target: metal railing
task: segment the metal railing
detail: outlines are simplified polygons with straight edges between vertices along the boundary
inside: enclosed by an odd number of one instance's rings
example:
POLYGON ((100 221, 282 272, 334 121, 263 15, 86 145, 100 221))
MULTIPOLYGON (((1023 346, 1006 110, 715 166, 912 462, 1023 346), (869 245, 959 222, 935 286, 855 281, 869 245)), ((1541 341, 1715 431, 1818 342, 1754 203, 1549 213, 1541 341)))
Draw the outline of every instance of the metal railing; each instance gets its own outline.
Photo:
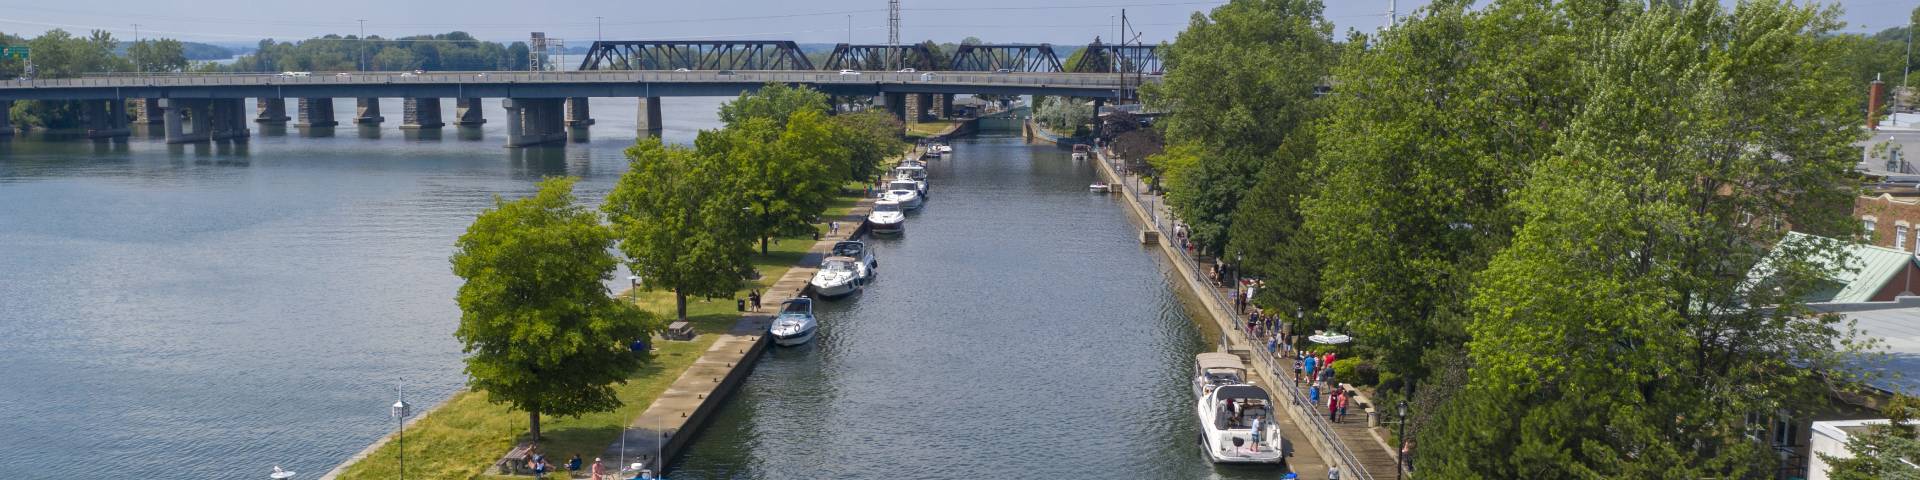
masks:
MULTIPOLYGON (((1158 196, 1143 193, 1146 186, 1140 177, 1127 170, 1122 159, 1112 156, 1107 148, 1097 148, 1096 161, 1106 162, 1122 180, 1122 192, 1133 197, 1148 213, 1150 221, 1160 233, 1162 240, 1172 242, 1175 260, 1187 264, 1198 278, 1198 282, 1206 286, 1204 295, 1209 295, 1222 309, 1226 309, 1234 331, 1222 333, 1217 344, 1222 352, 1230 348, 1229 335, 1241 335, 1250 345, 1251 354, 1277 377, 1290 377, 1291 367, 1283 368, 1281 362, 1267 351, 1238 312, 1231 310, 1233 304, 1211 280, 1201 275, 1204 265, 1188 251, 1172 233, 1174 221, 1171 212, 1164 212, 1165 206, 1158 196)), ((1326 418, 1314 411, 1319 408, 1291 380, 1275 387, 1286 392, 1291 400, 1289 408, 1298 408, 1304 415, 1309 430, 1330 446, 1338 464, 1346 466, 1342 478, 1373 480, 1373 476, 1333 430, 1326 418)))

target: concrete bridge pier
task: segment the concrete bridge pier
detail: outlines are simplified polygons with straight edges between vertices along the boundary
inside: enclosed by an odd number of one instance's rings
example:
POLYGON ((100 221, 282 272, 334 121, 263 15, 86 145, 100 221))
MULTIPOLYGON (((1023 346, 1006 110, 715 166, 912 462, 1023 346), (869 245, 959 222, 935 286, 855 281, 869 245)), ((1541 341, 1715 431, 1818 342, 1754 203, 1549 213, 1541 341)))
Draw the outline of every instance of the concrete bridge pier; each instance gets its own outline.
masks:
POLYGON ((508 110, 508 137, 506 146, 510 148, 525 147, 564 141, 567 135, 563 121, 563 99, 549 99, 509 98, 502 101, 502 106, 508 110))
POLYGON ((12 100, 0 100, 0 137, 10 137, 15 133, 10 121, 10 112, 13 102, 12 100))
POLYGON ((210 140, 209 100, 201 99, 186 99, 162 98, 161 107, 164 113, 164 124, 166 144, 174 144, 204 142, 210 140))
POLYGON ((334 127, 339 124, 335 118, 333 98, 327 97, 319 98, 302 98, 298 99, 299 117, 297 127, 334 127))
POLYGON ((457 126, 477 126, 487 123, 483 116, 483 107, 480 98, 460 98, 456 100, 456 118, 454 124, 457 126))
POLYGON ((663 130, 663 120, 660 97, 644 97, 639 100, 637 118, 638 133, 644 137, 651 138, 659 138, 663 130))
POLYGON ((261 97, 256 100, 256 123, 282 125, 291 120, 287 115, 285 98, 275 97, 261 97))
POLYGON ((441 103, 439 98, 407 98, 403 100, 403 123, 400 128, 404 130, 433 129, 441 128, 445 125, 442 119, 441 103))
POLYGON ((571 97, 566 99, 566 125, 570 127, 580 127, 589 126, 595 124, 595 120, 591 118, 588 98, 584 97, 571 97))
POLYGON ((384 122, 384 118, 380 111, 379 98, 375 97, 361 97, 356 99, 357 101, 356 115, 354 121, 355 124, 366 125, 378 125, 384 122))
POLYGON ((155 125, 164 123, 163 114, 159 105, 159 99, 155 98, 140 98, 134 100, 135 108, 133 112, 135 114, 133 123, 141 125, 155 125))
POLYGON ((105 138, 130 136, 129 119, 125 101, 120 99, 110 100, 91 100, 82 102, 82 116, 87 138, 105 138))
POLYGON ((949 118, 953 111, 954 96, 950 94, 938 94, 933 105, 933 116, 940 119, 945 119, 949 118))
POLYGON ((880 99, 881 106, 883 107, 897 119, 905 123, 908 121, 907 114, 907 94, 899 93, 883 93, 880 99))
POLYGON ((251 132, 247 125, 246 113, 244 105, 244 99, 214 99, 208 101, 207 115, 210 128, 208 129, 209 139, 214 141, 225 140, 245 141, 250 136, 251 132))

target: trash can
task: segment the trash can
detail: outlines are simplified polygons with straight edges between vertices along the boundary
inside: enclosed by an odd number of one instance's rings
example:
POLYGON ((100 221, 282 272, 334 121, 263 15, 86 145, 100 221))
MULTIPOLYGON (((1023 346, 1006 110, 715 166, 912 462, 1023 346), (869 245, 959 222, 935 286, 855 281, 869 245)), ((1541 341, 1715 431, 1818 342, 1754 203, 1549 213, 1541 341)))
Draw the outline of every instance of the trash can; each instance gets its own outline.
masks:
POLYGON ((737 311, 744 312, 747 310, 747 300, 742 299, 736 301, 737 311))

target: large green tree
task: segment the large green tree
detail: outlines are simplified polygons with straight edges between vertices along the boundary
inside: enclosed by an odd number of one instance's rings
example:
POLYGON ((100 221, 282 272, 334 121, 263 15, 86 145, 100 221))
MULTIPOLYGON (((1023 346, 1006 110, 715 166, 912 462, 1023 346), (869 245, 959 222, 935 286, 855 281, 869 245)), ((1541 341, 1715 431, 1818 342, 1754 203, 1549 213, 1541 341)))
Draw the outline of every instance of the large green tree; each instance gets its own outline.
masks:
POLYGON ((737 126, 753 118, 767 119, 773 122, 776 128, 784 129, 788 119, 798 112, 807 111, 826 113, 830 105, 826 94, 804 86, 792 86, 782 83, 768 83, 756 91, 742 94, 737 98, 722 105, 719 112, 719 118, 726 126, 737 126))
MULTIPOLYGON (((1234 214, 1244 194, 1259 182, 1262 175, 1298 176, 1304 157, 1284 145, 1299 138, 1295 133, 1315 117, 1311 107, 1315 88, 1324 81, 1335 52, 1331 38, 1332 25, 1323 18, 1323 4, 1316 0, 1235 0, 1204 14, 1195 14, 1184 31, 1163 51, 1168 70, 1163 82, 1142 88, 1147 103, 1170 113, 1158 123, 1171 145, 1167 155, 1190 155, 1153 163, 1165 176, 1163 183, 1170 206, 1190 228, 1191 236, 1207 254, 1218 255, 1226 251, 1234 214)), ((1277 186, 1278 201, 1294 202, 1297 183, 1290 179, 1277 186)))
POLYGON ((732 168, 727 177, 735 182, 734 194, 745 197, 746 207, 742 220, 749 235, 759 239, 761 254, 768 253, 770 239, 776 237, 809 235, 815 232, 812 222, 827 206, 845 179, 840 172, 847 171, 849 152, 839 141, 846 136, 837 124, 828 121, 823 113, 808 109, 794 112, 782 128, 771 118, 749 117, 719 130, 702 132, 696 142, 698 154, 725 162, 732 168))
POLYGON ((615 409, 621 404, 611 385, 622 383, 645 362, 626 348, 627 342, 650 335, 658 323, 632 305, 612 298, 604 285, 619 263, 610 252, 615 237, 593 210, 575 205, 572 177, 543 179, 535 195, 515 201, 497 199, 494 207, 481 213, 457 242, 452 261, 454 273, 464 279, 456 300, 463 314, 455 336, 463 343, 470 386, 487 393, 488 399, 528 413, 531 440, 539 442, 541 414, 570 416, 615 409))
POLYGON ((857 112, 841 113, 831 117, 831 121, 837 124, 845 136, 841 143, 847 150, 848 159, 845 165, 845 180, 862 181, 872 181, 874 176, 881 173, 886 161, 899 155, 908 145, 900 139, 900 132, 904 130, 901 122, 886 112, 878 110, 865 110, 857 112))
POLYGON ((184 44, 178 40, 168 39, 146 40, 136 42, 127 48, 127 56, 136 72, 173 72, 184 71, 189 65, 184 44))
POLYGON ((1820 287, 1841 254, 1837 242, 1788 242, 1775 247, 1786 225, 1813 232, 1849 230, 1843 206, 1856 190, 1849 171, 1858 158, 1859 118, 1849 101, 1858 89, 1828 59, 1835 53, 1819 39, 1837 27, 1833 12, 1776 0, 1758 0, 1725 12, 1718 2, 1657 3, 1618 30, 1602 32, 1601 50, 1575 72, 1593 88, 1560 140, 1514 195, 1524 221, 1517 234, 1474 280, 1467 353, 1473 369, 1462 393, 1444 407, 1434 425, 1420 435, 1420 472, 1440 478, 1740 478, 1767 474, 1778 459, 1739 427, 1750 412, 1807 411, 1828 397, 1826 377, 1813 372, 1843 372, 1840 359, 1856 346, 1836 319, 1811 313, 1799 299, 1820 287), (1748 277, 1764 259, 1768 275, 1748 277))
POLYGON ((1333 76, 1338 79, 1320 130, 1313 193, 1303 203, 1305 229, 1311 232, 1325 269, 1320 276, 1325 322, 1352 330, 1391 374, 1412 386, 1429 374, 1428 354, 1455 354, 1465 342, 1472 276, 1506 245, 1522 220, 1509 193, 1523 187, 1534 163, 1543 159, 1588 94, 1584 78, 1574 70, 1578 61, 1606 48, 1599 35, 1616 29, 1631 12, 1605 1, 1542 2, 1529 0, 1500 0, 1475 11, 1467 1, 1437 1, 1376 38, 1353 38, 1333 76))
POLYGON ((751 253, 749 223, 740 221, 747 206, 746 197, 738 192, 734 166, 721 158, 700 154, 689 147, 664 145, 656 138, 646 138, 626 150, 629 161, 628 171, 622 175, 602 207, 612 222, 629 269, 644 278, 643 288, 667 288, 675 292, 677 319, 686 320, 688 295, 723 296, 740 290, 751 253))
POLYGON ((1915 462, 1920 462, 1920 431, 1913 423, 1920 412, 1920 404, 1915 398, 1901 395, 1893 398, 1883 410, 1888 415, 1888 423, 1868 426, 1865 430, 1852 433, 1845 446, 1850 455, 1840 456, 1818 453, 1829 467, 1828 478, 1835 480, 1920 480, 1920 469, 1915 462))

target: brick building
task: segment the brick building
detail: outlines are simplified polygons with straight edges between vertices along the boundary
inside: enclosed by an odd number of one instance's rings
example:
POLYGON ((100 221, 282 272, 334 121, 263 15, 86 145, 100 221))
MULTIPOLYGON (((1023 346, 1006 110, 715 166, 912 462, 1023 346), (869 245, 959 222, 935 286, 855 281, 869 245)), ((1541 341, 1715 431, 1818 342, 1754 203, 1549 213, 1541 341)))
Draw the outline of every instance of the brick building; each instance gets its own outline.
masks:
POLYGON ((1866 243, 1912 253, 1920 252, 1920 221, 1920 199, 1881 194, 1876 196, 1865 196, 1856 198, 1854 212, 1855 217, 1862 222, 1866 243))

